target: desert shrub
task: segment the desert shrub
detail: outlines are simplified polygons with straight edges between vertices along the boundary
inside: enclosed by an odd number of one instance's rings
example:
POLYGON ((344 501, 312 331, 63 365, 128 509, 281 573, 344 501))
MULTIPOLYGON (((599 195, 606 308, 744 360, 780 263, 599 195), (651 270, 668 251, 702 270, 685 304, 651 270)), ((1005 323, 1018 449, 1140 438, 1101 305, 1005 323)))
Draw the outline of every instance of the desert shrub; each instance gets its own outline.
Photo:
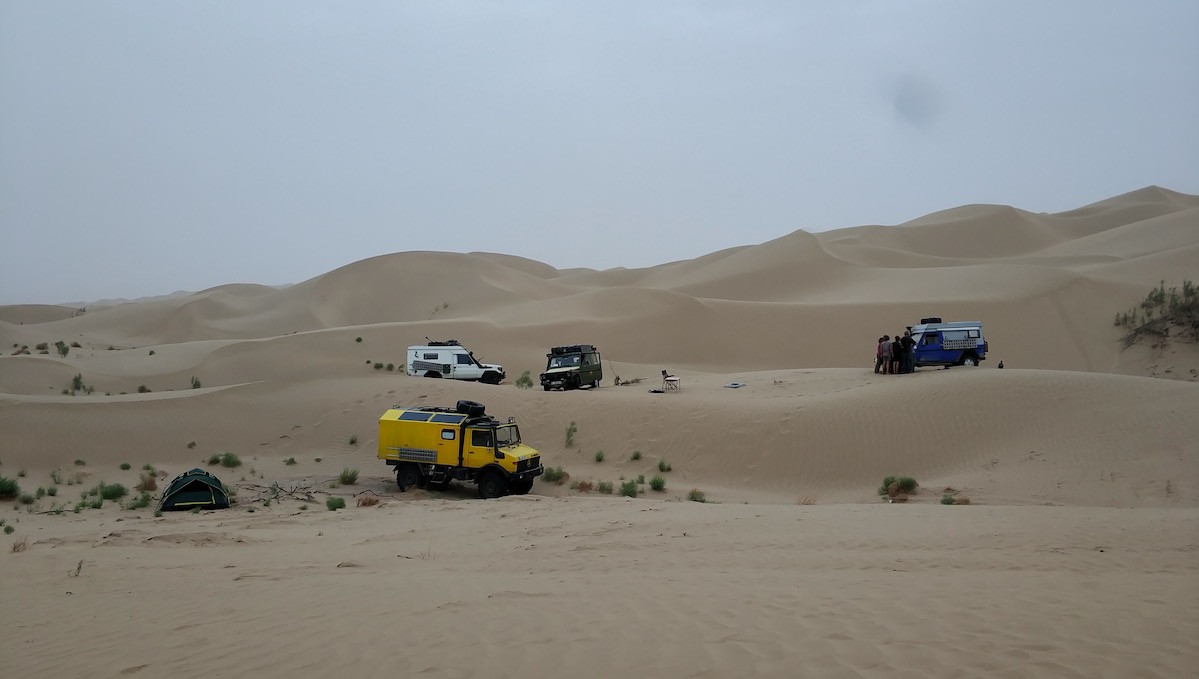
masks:
POLYGON ((605 453, 601 450, 597 450, 594 457, 597 463, 602 463, 605 457, 605 453))
POLYGON ((188 450, 189 449, 193 449, 197 446, 195 441, 190 441, 187 445, 188 450))
POLYGON ((329 497, 326 501, 326 505, 329 511, 335 511, 338 509, 344 508, 346 505, 344 498, 340 497, 329 497))
POLYGON ((235 468, 241 465, 242 463, 239 457, 231 452, 227 451, 220 455, 219 459, 221 466, 228 468, 235 468))
POLYGON ((911 477, 899 477, 897 481, 900 491, 906 493, 911 493, 915 491, 918 485, 915 479, 911 477))
POLYGON ((649 486, 655 491, 661 492, 664 491, 666 485, 666 481, 663 477, 659 475, 655 475, 650 481, 649 486))
POLYGON ((71 342, 70 346, 74 348, 82 348, 81 344, 77 341, 72 341, 74 342, 71 342))
POLYGON ((191 389, 198 389, 202 386, 200 381, 194 376, 192 376, 190 382, 191 380, 191 389))
POLYGON ((138 389, 138 393, 151 393, 151 389, 147 387, 147 386, 143 384, 144 385, 139 385, 138 389))
POLYGON ((302 504, 299 508, 300 511, 305 511, 308 509, 308 505, 306 504, 302 504))
POLYGON ((631 460, 636 461, 642 459, 642 452, 639 450, 634 450, 631 456, 631 460))
POLYGON ((1199 341, 1199 288, 1190 279, 1183 279, 1181 292, 1177 287, 1165 288, 1164 281, 1150 291, 1144 300, 1127 312, 1116 315, 1115 325, 1127 329, 1127 333, 1121 340, 1124 347, 1129 347, 1145 336, 1153 336, 1163 340, 1170 338, 1172 329, 1177 330, 1177 337, 1186 341, 1199 341))
POLYGON ((613 490, 613 484, 608 481, 602 481, 597 484, 596 490, 600 493, 605 494, 612 494, 613 490))
POLYGON ((84 383, 82 379, 81 373, 77 373, 72 379, 72 390, 78 391, 82 391, 85 387, 84 383))
POLYGON ((356 337, 355 341, 360 344, 363 340, 361 336, 357 337, 356 337))
POLYGON ((635 482, 640 485, 644 484, 646 482, 645 475, 643 474, 639 474, 637 478, 636 476, 635 482))
POLYGON ((363 496, 358 498, 357 503, 357 507, 366 507, 378 505, 380 501, 377 497, 371 496, 363 496))
POLYGON ((619 492, 623 496, 635 498, 638 496, 638 489, 636 483, 632 481, 627 481, 621 484, 619 492))
POLYGON ((297 460, 293 457, 291 457, 284 460, 285 465, 289 466, 293 466, 297 464, 297 460))
POLYGON ((150 350, 148 355, 150 356, 154 356, 156 353, 156 351, 154 350, 150 350))
POLYGON ((382 369, 384 365, 382 362, 376 362, 372 365, 375 370, 382 370, 382 369))
POLYGON ((953 495, 946 494, 940 499, 940 504, 945 505, 952 505, 957 503, 953 495))
POLYGON ((91 490, 89 494, 100 498, 104 500, 117 500, 125 496, 128 492, 127 488, 121 484, 110 484, 102 482, 91 490))
POLYGON ((570 425, 566 428, 565 437, 565 447, 569 448, 574 446, 574 437, 578 430, 575 422, 571 421, 570 425))
POLYGON ((50 475, 52 480, 56 484, 62 484, 62 474, 60 469, 57 468, 52 471, 50 475))
POLYGON ((963 496, 959 496, 955 498, 955 504, 960 505, 970 505, 971 501, 969 497, 963 496))
POLYGON ((141 469, 151 474, 157 474, 157 470, 153 465, 149 463, 144 463, 141 469))
POLYGON ((131 469, 131 465, 130 464, 126 462, 127 463, 121 463, 119 467, 120 467, 121 470, 127 470, 131 469))
POLYGON ((74 460, 74 465, 79 466, 84 466, 86 465, 86 461, 81 459, 78 459, 74 460))
POLYGON ((148 474, 141 474, 139 481, 135 486, 135 489, 141 491, 153 491, 157 489, 157 484, 155 476, 148 474))
POLYGON ((60 356, 64 358, 69 354, 70 348, 64 341, 59 341, 54 344, 60 356))
POLYGON ((389 362, 385 365, 385 370, 391 372, 395 370, 395 368, 394 364, 389 362))
POLYGON ((694 487, 688 494, 688 500, 693 502, 706 503, 706 496, 704 492, 694 487))
POLYGON ((17 476, 21 478, 22 478, 26 477, 27 473, 24 469, 22 469, 17 472, 17 476))
POLYGON ((24 537, 20 539, 13 542, 11 548, 11 553, 18 553, 26 551, 28 547, 28 537, 24 537))
POLYGON ((127 506, 128 509, 141 509, 149 506, 151 499, 151 495, 147 492, 142 492, 139 496, 130 501, 127 506))
POLYGON ((350 436, 349 441, 349 445, 357 445, 358 441, 358 438, 356 434, 354 434, 350 436))
POLYGON ((35 502, 36 498, 32 494, 24 493, 19 496, 18 500, 20 504, 27 505, 31 505, 35 502))
POLYGON ((352 485, 356 484, 360 472, 356 469, 352 469, 347 467, 342 470, 339 475, 339 482, 343 485, 352 485))
POLYGON ((531 378, 530 371, 525 370, 521 375, 514 383, 517 388, 524 389, 531 389, 534 385, 534 384, 531 378))
POLYGON ((0 499, 11 499, 18 496, 20 492, 18 480, 7 477, 0 477, 0 499))
POLYGON ((15 532, 15 528, 11 525, 6 525, 5 524, 4 529, 5 534, 10 534, 14 532, 15 532))
POLYGON ((46 494, 52 497, 57 496, 58 490, 58 486, 51 486, 46 489, 46 494))
POLYGON ((208 457, 207 464, 211 466, 219 465, 221 461, 221 454, 213 454, 208 457))
POLYGON ((48 343, 43 342, 35 345, 35 349, 39 351, 48 351, 48 343))
POLYGON ((571 488, 577 490, 580 492, 589 493, 594 489, 594 485, 591 481, 581 480, 572 484, 571 488))
POLYGON ((569 474, 565 472, 563 468, 559 466, 560 467, 546 467, 543 474, 543 480, 550 483, 554 483, 560 485, 564 483, 569 478, 569 474))
POLYGON ((38 487, 35 493, 35 496, 38 500, 46 495, 46 491, 44 487, 38 487))
POLYGON ((323 460, 322 459, 321 457, 315 457, 314 460, 314 462, 319 463, 323 460))
POLYGON ((661 473, 670 472, 672 469, 671 465, 664 460, 660 460, 658 464, 658 468, 661 473))

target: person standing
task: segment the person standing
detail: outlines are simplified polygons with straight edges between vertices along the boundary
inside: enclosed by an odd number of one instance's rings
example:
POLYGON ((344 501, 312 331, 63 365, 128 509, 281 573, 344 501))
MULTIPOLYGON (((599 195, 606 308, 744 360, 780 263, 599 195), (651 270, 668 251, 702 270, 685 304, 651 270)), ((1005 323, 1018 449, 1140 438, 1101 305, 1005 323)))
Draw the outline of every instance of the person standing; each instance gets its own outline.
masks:
POLYGON ((897 374, 900 372, 902 364, 903 344, 902 346, 901 337, 897 334, 895 338, 891 343, 891 357, 892 373, 897 374))
POLYGON ((884 336, 877 339, 876 348, 876 361, 874 367, 874 373, 880 373, 883 365, 883 350, 884 336))
POLYGON ((911 336, 910 331, 905 331, 901 343, 903 348, 902 355, 902 361, 903 363, 902 372, 910 374, 914 372, 914 348, 916 344, 915 340, 911 336))
POLYGON ((882 374, 891 374, 892 354, 892 344, 888 335, 884 335, 881 342, 880 346, 882 366, 882 374))

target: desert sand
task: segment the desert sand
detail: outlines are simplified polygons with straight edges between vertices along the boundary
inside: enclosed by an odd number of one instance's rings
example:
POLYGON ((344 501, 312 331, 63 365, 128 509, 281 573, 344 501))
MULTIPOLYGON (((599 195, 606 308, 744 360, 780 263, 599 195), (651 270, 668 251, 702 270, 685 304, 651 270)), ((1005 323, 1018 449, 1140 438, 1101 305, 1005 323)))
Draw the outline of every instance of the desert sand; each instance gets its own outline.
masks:
POLYGON ((1183 343, 1123 345, 1113 317, 1139 303, 1154 285, 1199 279, 1199 197, 1151 187, 1056 215, 994 205, 961 206, 903 224, 805 233, 645 269, 563 270, 508 254, 403 252, 361 261, 284 288, 236 283, 190 294, 77 308, 36 305, 0 306, 0 417, 0 475, 56 495, 0 503, 8 533, 0 553, 0 652, 8 676, 200 676, 693 677, 1193 677, 1199 658, 1199 346, 1183 343), (480 501, 467 486, 400 492, 375 450, 377 419, 391 404, 452 405, 458 399, 480 401, 493 415, 518 419, 524 439, 575 481, 614 482, 662 473, 667 488, 626 499, 539 480, 530 495, 480 501), (983 365, 888 376, 872 373, 875 339, 930 316, 983 321, 992 352, 983 365), (119 501, 74 511, 82 490, 103 482, 135 485, 145 465, 153 466, 159 490, 187 468, 209 468, 237 493, 232 509, 195 514, 124 508, 119 501), (431 380, 373 368, 375 362, 402 364, 405 348, 426 338, 457 338, 483 361, 503 363, 509 376, 501 385, 431 380), (562 392, 517 389, 515 378, 542 370, 549 346, 591 342, 603 352, 605 380, 599 389, 562 392), (875 490, 886 475, 912 475, 921 485, 904 503, 885 502, 875 490), (663 368, 682 377, 679 393, 651 393, 663 368), (206 459, 227 450, 241 457, 238 468, 209 467, 206 459), (360 470, 356 484, 336 483, 344 468, 360 470), (69 394, 75 374, 94 391, 69 394), (346 508, 328 512, 327 497, 346 498, 346 508), (78 343, 60 358, 54 342, 78 343), (971 504, 942 505, 947 493, 971 504))

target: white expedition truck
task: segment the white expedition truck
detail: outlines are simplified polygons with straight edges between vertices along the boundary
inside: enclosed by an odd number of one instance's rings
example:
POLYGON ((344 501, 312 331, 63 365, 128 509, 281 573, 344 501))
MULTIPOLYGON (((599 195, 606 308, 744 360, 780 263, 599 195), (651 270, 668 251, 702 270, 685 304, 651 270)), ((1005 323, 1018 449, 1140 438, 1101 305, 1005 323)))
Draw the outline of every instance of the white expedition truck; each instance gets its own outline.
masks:
POLYGON ((484 364, 475 359, 472 352, 467 350, 456 340, 430 341, 426 344, 407 347, 406 371, 408 375, 484 382, 488 384, 499 384, 506 376, 503 367, 497 364, 484 364))

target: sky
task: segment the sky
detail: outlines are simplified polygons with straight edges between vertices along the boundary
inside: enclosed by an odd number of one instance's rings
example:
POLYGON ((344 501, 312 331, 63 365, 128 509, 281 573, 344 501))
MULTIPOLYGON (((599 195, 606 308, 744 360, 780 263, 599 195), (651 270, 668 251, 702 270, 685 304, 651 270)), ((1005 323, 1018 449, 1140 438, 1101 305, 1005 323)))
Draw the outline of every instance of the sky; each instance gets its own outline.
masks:
POLYGON ((1150 185, 1199 194, 1199 4, 1191 0, 1007 0, 648 1, 466 0, 183 2, 160 0, 0 1, 0 304, 73 302, 155 295, 232 283, 293 284, 368 257, 400 251, 500 252, 567 268, 645 267, 766 241, 800 229, 814 232, 866 224, 895 224, 966 203, 998 203, 1038 212, 1063 211, 1150 185))

